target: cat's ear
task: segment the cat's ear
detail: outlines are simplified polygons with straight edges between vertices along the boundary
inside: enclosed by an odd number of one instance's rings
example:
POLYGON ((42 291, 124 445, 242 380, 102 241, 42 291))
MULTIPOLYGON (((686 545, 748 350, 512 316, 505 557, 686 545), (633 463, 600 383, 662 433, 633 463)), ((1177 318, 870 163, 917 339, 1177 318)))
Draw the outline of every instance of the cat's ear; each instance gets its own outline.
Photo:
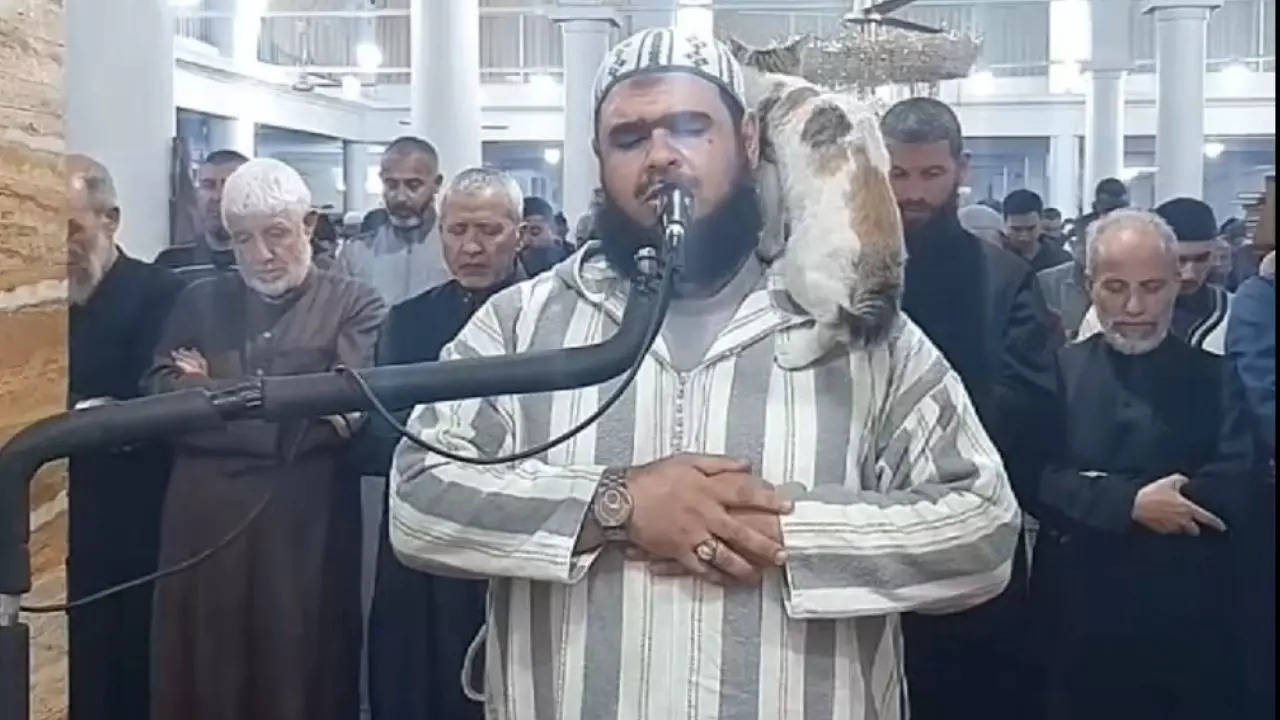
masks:
POLYGON ((753 50, 735 37, 729 35, 728 41, 731 52, 734 58, 741 63, 746 63, 753 50))

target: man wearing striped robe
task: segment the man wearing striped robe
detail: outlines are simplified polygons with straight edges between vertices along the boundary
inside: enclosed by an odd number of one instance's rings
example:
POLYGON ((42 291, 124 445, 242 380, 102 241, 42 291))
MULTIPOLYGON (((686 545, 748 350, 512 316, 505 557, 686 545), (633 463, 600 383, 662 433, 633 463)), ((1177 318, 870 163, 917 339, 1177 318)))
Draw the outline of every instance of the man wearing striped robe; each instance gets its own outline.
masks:
MULTIPOLYGON (((588 345, 614 333, 625 305, 634 249, 655 231, 657 184, 676 181, 692 188, 696 209, 674 304, 634 383, 594 427, 532 461, 492 468, 453 463, 402 441, 391 467, 389 526, 391 544, 404 562, 431 572, 490 578, 483 694, 489 717, 501 720, 899 719, 907 717, 899 614, 909 611, 946 612, 970 607, 998 594, 1008 581, 1020 515, 1003 468, 957 376, 916 326, 900 317, 888 341, 865 349, 838 349, 803 370, 783 370, 775 363, 775 345, 813 320, 800 313, 754 253, 761 223, 750 178, 760 141, 757 123, 741 101, 741 68, 715 40, 652 29, 610 51, 597 81, 596 146, 607 201, 598 218, 601 239, 534 280, 508 289, 486 304, 442 355, 445 360, 588 345)), ((618 380, 580 390, 445 403, 415 409, 409 428, 427 441, 460 453, 493 457, 554 437, 589 415, 618 385, 618 380)), ((983 708, 956 708, 956 717, 982 717, 983 708)))

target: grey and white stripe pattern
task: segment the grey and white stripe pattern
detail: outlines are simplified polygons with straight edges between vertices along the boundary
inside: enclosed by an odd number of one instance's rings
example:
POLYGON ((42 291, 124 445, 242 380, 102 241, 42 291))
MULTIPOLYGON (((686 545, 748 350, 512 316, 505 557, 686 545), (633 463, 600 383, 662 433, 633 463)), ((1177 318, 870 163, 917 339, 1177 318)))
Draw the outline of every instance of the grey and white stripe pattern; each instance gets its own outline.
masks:
MULTIPOLYGON (((591 429, 536 461, 488 469, 450 463, 403 442, 396 454, 390 489, 391 542, 404 562, 429 571, 491 576, 486 689, 489 717, 500 720, 892 720, 905 717, 899 613, 911 610, 946 612, 970 607, 997 594, 1008 581, 1020 515, 1000 462, 955 374, 917 328, 904 319, 887 346, 839 353, 805 371, 782 371, 773 361, 777 338, 810 321, 787 310, 772 277, 747 299, 698 367, 686 374, 674 371, 660 338, 622 401, 591 429), (770 571, 760 586, 723 589, 692 578, 658 578, 616 550, 574 555, 576 535, 604 466, 641 464, 679 452, 721 453, 749 461, 764 479, 783 487, 797 502, 782 524, 791 562, 780 572, 770 571)), ((444 355, 451 358, 590 344, 614 332, 627 288, 589 248, 550 273, 500 294, 480 311, 444 355)), ((417 408, 410 427, 431 442, 463 452, 492 456, 540 441, 586 417, 614 385, 543 395, 471 400, 417 408)))

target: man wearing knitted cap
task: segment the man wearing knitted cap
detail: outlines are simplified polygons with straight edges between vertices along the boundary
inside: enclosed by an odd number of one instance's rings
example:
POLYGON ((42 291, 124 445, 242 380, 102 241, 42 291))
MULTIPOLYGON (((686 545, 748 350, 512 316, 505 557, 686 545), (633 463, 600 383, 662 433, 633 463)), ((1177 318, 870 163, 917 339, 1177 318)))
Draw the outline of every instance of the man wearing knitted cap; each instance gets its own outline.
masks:
MULTIPOLYGON (((1170 332, 1193 347, 1221 356, 1225 354, 1226 333, 1233 296, 1221 287, 1208 281, 1214 262, 1214 253, 1223 245, 1213 211, 1205 202, 1186 197, 1170 200, 1154 210, 1173 230, 1177 238, 1180 286, 1170 332)), ((1099 331, 1096 312, 1091 310, 1082 324, 1080 337, 1085 338, 1099 331)))
MULTIPOLYGON (((402 442, 393 461, 390 495, 390 542, 404 562, 429 571, 490 577, 484 696, 489 717, 501 720, 576 718, 586 720, 731 718, 896 719, 905 717, 900 612, 915 610, 943 612, 972 606, 998 594, 1008 581, 1019 513, 1000 461, 956 375, 916 327, 901 317, 887 342, 853 351, 843 346, 810 367, 784 372, 773 359, 780 336, 814 321, 800 313, 755 254, 761 224, 752 181, 760 140, 757 122, 742 101, 742 70, 720 43, 670 30, 648 30, 610 51, 598 76, 595 142, 605 200, 599 216, 599 238, 557 268, 491 299, 443 354, 444 360, 597 343, 614 333, 625 305, 635 249, 656 237, 659 184, 676 181, 690 188, 696 204, 673 306, 633 385, 590 431, 518 467, 480 468, 448 461, 402 442)), ((466 454, 491 457, 558 435, 597 409, 618 381, 575 391, 446 403, 416 408, 409 427, 427 441, 466 454)))
MULTIPOLYGON (((359 652, 358 516, 343 510, 358 507, 357 485, 344 479, 339 462, 356 418, 328 418, 278 422, 244 420, 174 439, 175 456, 162 519, 160 565, 168 568, 217 546, 251 515, 256 515, 243 532, 200 565, 157 583, 153 627, 153 718, 193 720, 347 720, 358 713, 355 682, 359 652)), ((299 374, 370 365, 384 306, 374 290, 358 281, 313 268, 310 242, 316 221, 308 189, 297 173, 279 161, 258 158, 240 167, 227 180, 221 205, 238 271, 190 285, 178 299, 143 383, 150 392, 227 388, 253 376, 299 374)))

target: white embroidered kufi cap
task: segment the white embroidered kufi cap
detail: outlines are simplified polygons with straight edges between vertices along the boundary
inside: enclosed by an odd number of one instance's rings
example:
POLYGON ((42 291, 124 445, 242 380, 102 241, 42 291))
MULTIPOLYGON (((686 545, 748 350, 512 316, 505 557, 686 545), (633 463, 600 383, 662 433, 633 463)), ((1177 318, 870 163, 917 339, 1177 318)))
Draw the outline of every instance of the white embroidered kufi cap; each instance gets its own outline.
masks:
POLYGON ((594 88, 595 107, 597 114, 604 99, 616 84, 630 77, 644 73, 685 72, 701 77, 719 86, 738 102, 741 108, 746 108, 743 70, 727 46, 707 36, 668 28, 656 28, 641 31, 622 42, 609 51, 597 73, 594 88))

